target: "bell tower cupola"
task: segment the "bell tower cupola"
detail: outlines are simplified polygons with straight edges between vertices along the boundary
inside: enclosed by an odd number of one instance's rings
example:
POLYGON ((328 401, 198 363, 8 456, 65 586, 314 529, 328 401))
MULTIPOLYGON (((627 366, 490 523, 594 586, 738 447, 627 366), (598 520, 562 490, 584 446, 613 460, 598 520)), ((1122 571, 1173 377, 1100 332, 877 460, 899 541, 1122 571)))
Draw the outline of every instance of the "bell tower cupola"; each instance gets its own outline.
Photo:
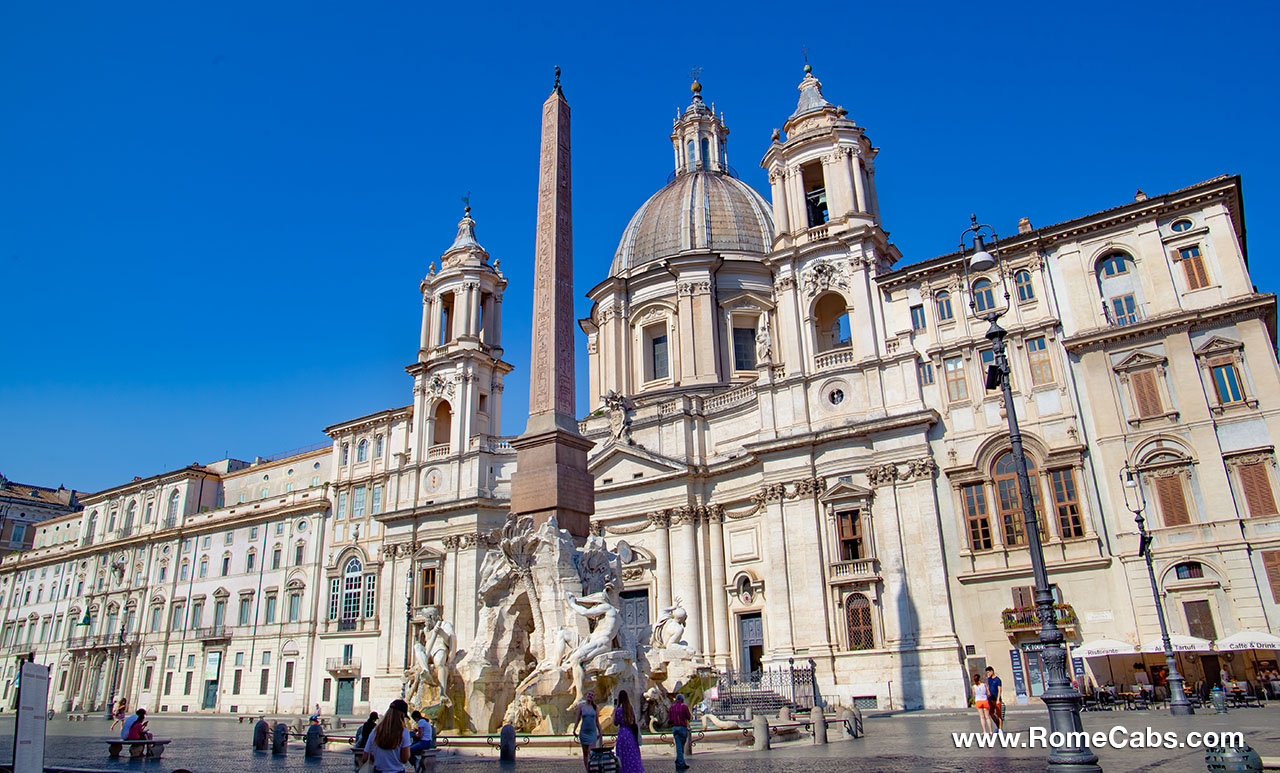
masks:
POLYGON ((881 227, 876 191, 874 159, 878 151, 843 108, 833 104, 824 97, 821 83, 806 63, 796 110, 787 119, 781 131, 775 130, 772 143, 760 165, 769 172, 775 231, 774 249, 802 244, 847 230, 881 227))
POLYGON ((675 158, 675 169, 677 175, 700 171, 726 172, 728 168, 726 146, 728 131, 724 124, 723 115, 717 117, 713 105, 709 108, 701 96, 702 86, 695 76, 691 89, 693 96, 690 104, 674 120, 673 132, 671 136, 675 158))

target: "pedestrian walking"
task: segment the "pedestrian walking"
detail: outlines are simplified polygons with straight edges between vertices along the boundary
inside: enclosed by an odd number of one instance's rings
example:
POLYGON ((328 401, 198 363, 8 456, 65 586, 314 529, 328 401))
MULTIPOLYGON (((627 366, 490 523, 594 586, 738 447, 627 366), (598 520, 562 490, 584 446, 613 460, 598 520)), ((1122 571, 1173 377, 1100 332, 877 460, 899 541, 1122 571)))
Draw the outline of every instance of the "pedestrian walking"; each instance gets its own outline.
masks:
POLYGON ((370 763, 375 773, 403 773, 410 756, 411 739, 409 729, 405 726, 409 706, 403 699, 395 699, 391 704, 378 723, 374 731, 364 747, 365 754, 362 759, 362 772, 370 763))
POLYGON ((996 674, 993 667, 986 666, 986 683, 990 717, 994 725, 995 732, 1002 732, 1003 720, 1002 681, 996 674))
POLYGON ((574 732, 582 748, 584 767, 589 771, 591 750, 597 747, 600 741, 600 736, 598 716, 598 709, 596 705, 594 691, 589 691, 578 707, 578 713, 574 728, 574 732))
POLYGON ((676 770, 686 770, 689 766, 685 761, 685 751, 689 741, 690 733, 689 723, 691 716, 690 710, 686 703, 683 694, 676 693, 675 701, 668 711, 668 720, 672 727, 673 740, 676 747, 676 770))
POLYGON ((972 687, 974 695, 975 705, 980 721, 980 725, 983 733, 992 733, 994 729, 990 715, 990 704, 988 696, 987 686, 980 674, 975 672, 972 676, 972 687))
POLYGON ((114 731, 118 727, 122 727, 125 721, 129 716, 127 709, 127 703, 126 699, 122 697, 113 708, 112 715, 113 720, 109 728, 110 731, 114 731))
POLYGON ((620 765, 620 773, 645 773, 639 747, 639 730, 635 714, 627 693, 624 689, 619 694, 613 718, 618 729, 615 749, 620 765))

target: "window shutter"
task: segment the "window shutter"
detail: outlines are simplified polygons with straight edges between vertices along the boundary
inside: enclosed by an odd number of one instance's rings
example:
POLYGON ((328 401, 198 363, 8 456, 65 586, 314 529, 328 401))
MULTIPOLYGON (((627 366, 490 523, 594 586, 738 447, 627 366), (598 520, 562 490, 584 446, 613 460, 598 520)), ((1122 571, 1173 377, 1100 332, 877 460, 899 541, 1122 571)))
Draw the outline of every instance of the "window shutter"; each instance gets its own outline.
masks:
POLYGON ((1011 589, 1013 598, 1013 608, 1018 609, 1028 608, 1034 606, 1034 586, 1016 586, 1011 589))
POLYGON ((1261 551, 1265 573, 1266 572, 1274 601, 1280 604, 1280 550, 1261 551))
POLYGON ((1240 480, 1249 511, 1251 516, 1277 515, 1277 508, 1269 478, 1263 462, 1240 465, 1239 470, 1240 480))
POLYGON ((1160 415, 1163 411, 1156 383, 1154 371, 1148 370, 1133 372, 1131 379, 1139 417, 1143 418, 1160 415))
POLYGON ((1165 526, 1185 525, 1191 523, 1185 499, 1181 480, 1178 475, 1155 478, 1155 486, 1165 526))

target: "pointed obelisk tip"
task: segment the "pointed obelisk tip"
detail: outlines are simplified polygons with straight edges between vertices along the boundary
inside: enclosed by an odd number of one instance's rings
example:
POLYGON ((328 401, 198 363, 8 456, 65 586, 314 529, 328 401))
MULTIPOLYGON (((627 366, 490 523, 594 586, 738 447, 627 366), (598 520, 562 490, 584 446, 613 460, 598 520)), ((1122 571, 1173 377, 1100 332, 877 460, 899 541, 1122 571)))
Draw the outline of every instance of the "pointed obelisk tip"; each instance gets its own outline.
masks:
POLYGON ((563 95, 563 94, 560 82, 561 74, 561 69, 559 66, 555 66, 554 71, 555 78, 554 82, 553 93, 563 95))

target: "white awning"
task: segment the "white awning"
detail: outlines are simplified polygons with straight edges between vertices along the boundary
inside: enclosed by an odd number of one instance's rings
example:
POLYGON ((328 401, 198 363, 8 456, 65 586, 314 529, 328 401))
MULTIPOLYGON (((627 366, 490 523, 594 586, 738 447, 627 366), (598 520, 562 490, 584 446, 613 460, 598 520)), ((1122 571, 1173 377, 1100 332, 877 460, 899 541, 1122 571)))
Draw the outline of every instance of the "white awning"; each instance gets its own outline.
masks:
MULTIPOLYGON (((1213 647, 1209 641, 1193 636, 1178 634, 1171 634, 1170 638, 1173 651, 1178 652, 1213 652, 1213 647)), ((1145 653, 1161 653, 1165 650, 1162 640, 1158 638, 1144 643, 1140 649, 1145 653)))
POLYGON ((1261 650, 1280 650, 1280 637, 1266 632, 1241 631, 1216 641, 1215 646, 1220 651, 1261 650))
POLYGON ((1135 654, 1136 650, 1133 645, 1118 640, 1104 639, 1099 639, 1071 648, 1071 656, 1085 658, 1135 654))

